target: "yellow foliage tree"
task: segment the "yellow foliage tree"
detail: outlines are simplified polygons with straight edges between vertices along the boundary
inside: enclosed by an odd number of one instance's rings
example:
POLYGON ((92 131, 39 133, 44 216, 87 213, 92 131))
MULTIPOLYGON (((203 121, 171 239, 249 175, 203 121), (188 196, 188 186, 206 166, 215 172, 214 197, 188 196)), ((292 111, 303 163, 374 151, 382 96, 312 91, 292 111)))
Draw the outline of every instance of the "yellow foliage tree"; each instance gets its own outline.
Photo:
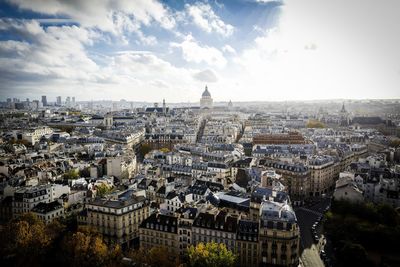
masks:
POLYGON ((307 123, 307 128, 325 128, 325 126, 322 122, 315 120, 309 120, 307 123))
POLYGON ((114 247, 110 248, 104 242, 101 235, 88 229, 78 229, 78 231, 73 234, 65 239, 64 244, 64 248, 67 259, 71 266, 108 266, 112 261, 115 265, 120 260, 122 256, 121 249, 118 245, 114 247))
POLYGON ((189 266, 196 267, 217 267, 234 266, 236 260, 236 256, 232 252, 226 248, 225 244, 212 242, 210 243, 200 243, 196 246, 190 246, 188 249, 189 266))
POLYGON ((165 147, 163 148, 161 148, 160 151, 164 153, 166 153, 170 152, 170 149, 169 149, 165 147))
POLYGON ((28 264, 32 266, 39 265, 41 256, 45 254, 52 241, 52 237, 49 233, 49 231, 43 222, 35 215, 31 213, 26 213, 8 223, 2 233, 1 251, 2 257, 7 257, 11 256, 15 258, 14 265, 20 266, 28 264))

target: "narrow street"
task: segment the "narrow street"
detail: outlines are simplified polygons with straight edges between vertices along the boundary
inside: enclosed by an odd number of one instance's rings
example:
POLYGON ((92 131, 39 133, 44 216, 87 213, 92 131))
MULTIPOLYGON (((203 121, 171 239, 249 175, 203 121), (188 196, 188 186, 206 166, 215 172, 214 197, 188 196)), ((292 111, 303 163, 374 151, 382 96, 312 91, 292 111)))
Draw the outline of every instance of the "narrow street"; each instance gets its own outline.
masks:
POLYGON ((317 224, 316 231, 319 238, 323 240, 318 243, 315 243, 313 234, 311 228, 315 222, 317 222, 319 217, 323 215, 325 210, 330 204, 330 198, 324 198, 317 203, 312 206, 308 207, 299 207, 295 208, 295 211, 300 229, 301 239, 301 261, 304 266, 308 267, 321 266, 325 266, 319 255, 321 244, 323 242, 324 238, 322 234, 322 230, 321 223, 317 224))
POLYGON ((203 119, 201 123, 200 127, 197 133, 196 141, 197 143, 200 142, 204 133, 204 129, 207 121, 207 119, 203 119))

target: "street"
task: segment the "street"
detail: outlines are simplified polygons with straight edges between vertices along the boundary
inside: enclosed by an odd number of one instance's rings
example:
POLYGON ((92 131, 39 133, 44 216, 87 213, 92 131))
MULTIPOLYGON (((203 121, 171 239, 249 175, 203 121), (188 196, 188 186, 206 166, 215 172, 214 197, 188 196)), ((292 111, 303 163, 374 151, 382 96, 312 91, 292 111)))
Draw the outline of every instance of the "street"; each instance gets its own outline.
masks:
POLYGON ((314 241, 314 235, 312 232, 311 228, 315 222, 317 222, 319 217, 322 216, 325 210, 330 204, 330 198, 323 198, 311 206, 307 207, 296 207, 295 211, 300 229, 301 239, 301 259, 304 266, 324 266, 319 254, 321 244, 324 240, 323 236, 321 236, 322 228, 320 223, 317 224, 316 230, 318 237, 323 241, 316 245, 314 241))

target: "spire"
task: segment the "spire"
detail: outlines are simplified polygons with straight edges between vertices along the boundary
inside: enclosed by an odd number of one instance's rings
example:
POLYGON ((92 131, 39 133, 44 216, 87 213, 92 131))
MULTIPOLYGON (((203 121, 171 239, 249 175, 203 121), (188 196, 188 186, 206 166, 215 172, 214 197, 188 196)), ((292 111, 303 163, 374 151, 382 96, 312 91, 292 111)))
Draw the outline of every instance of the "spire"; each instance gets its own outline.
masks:
POLYGON ((345 105, 343 101, 341 112, 344 113, 346 112, 345 105))

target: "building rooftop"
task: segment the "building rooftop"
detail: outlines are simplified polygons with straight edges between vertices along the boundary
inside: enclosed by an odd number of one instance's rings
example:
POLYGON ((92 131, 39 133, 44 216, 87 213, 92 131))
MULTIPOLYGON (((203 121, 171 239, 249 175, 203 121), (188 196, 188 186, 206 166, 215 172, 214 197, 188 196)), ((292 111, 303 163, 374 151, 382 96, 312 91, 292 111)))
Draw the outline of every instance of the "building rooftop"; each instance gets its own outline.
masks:
POLYGON ((265 226, 269 221, 285 222, 292 223, 296 223, 297 221, 296 215, 291 206, 285 203, 281 203, 267 200, 261 204, 261 218, 264 222, 265 226))
POLYGON ((32 212, 43 214, 44 214, 60 209, 64 208, 63 207, 58 201, 54 201, 49 203, 42 202, 37 204, 32 210, 32 212))
POLYGON ((208 88, 206 85, 204 92, 202 93, 202 97, 211 97, 211 95, 209 91, 208 92, 208 88))

